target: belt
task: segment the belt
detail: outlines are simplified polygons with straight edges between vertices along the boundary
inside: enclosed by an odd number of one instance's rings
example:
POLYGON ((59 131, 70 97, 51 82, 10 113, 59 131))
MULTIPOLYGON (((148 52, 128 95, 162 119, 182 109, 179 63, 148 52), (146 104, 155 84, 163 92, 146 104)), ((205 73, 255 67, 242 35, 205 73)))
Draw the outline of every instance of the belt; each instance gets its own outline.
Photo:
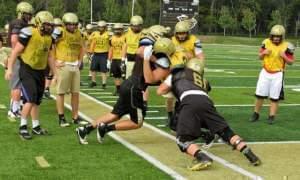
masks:
POLYGON ((199 90, 190 90, 186 91, 183 93, 182 94, 180 97, 180 101, 182 101, 186 96, 191 95, 203 95, 208 97, 208 94, 206 92, 199 90))

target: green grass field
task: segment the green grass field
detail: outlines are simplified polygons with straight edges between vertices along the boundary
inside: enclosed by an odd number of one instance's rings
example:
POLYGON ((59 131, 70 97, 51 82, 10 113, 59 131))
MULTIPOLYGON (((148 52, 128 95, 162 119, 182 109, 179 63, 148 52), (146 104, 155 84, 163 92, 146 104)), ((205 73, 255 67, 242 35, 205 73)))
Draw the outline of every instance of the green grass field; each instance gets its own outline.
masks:
MULTIPOLYGON (((6 118, 7 109, 0 109, 0 179, 170 179, 172 178, 109 137, 103 145, 96 144, 95 139, 87 146, 80 146, 75 135, 75 124, 70 128, 60 128, 58 124, 54 100, 45 100, 42 105, 41 112, 41 123, 52 134, 44 137, 35 137, 30 141, 22 141, 17 134, 18 122, 11 122, 6 118), (34 158, 38 156, 44 156, 51 166, 47 168, 41 168, 34 158)), ((300 92, 292 89, 300 89, 300 65, 297 61, 293 66, 288 66, 285 75, 285 92, 286 100, 281 102, 278 115, 275 124, 271 126, 266 123, 268 112, 268 107, 264 107, 259 121, 251 124, 248 120, 252 113, 254 101, 254 93, 257 79, 261 66, 257 56, 258 47, 248 46, 235 46, 203 44, 206 57, 207 67, 205 75, 212 85, 210 96, 214 101, 218 110, 228 121, 232 128, 246 140, 254 142, 277 141, 300 141, 300 125, 298 121, 300 101, 300 92)), ((166 114, 164 106, 164 98, 155 95, 155 87, 150 87, 150 93, 149 110, 146 121, 154 126, 158 127, 167 132, 170 131, 165 127, 160 127, 166 123, 166 114)), ((116 98, 111 95, 114 89, 110 78, 108 89, 102 91, 98 85, 93 91, 86 86, 82 86, 82 91, 109 105, 113 105, 116 98)), ((8 105, 9 97, 7 84, 1 77, 0 82, 1 93, 0 104, 8 105)), ((87 82, 87 69, 82 72, 82 79, 87 82)), ((300 57, 300 50, 296 49, 296 57, 300 57)), ((4 69, 0 69, 0 77, 4 75, 4 69)), ((70 120, 70 113, 66 112, 68 120, 70 120)), ((90 136, 96 136, 93 132, 90 136)))

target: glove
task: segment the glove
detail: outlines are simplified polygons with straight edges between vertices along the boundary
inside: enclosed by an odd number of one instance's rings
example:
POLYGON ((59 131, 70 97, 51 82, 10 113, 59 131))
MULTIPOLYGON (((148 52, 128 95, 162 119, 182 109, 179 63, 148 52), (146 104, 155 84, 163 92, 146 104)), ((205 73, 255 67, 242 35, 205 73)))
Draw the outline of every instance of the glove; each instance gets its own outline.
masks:
POLYGON ((107 60, 107 64, 106 65, 107 69, 110 69, 111 67, 111 62, 108 58, 107 60))
POLYGON ((151 44, 150 46, 146 46, 144 49, 144 60, 149 61, 153 51, 153 47, 151 44))

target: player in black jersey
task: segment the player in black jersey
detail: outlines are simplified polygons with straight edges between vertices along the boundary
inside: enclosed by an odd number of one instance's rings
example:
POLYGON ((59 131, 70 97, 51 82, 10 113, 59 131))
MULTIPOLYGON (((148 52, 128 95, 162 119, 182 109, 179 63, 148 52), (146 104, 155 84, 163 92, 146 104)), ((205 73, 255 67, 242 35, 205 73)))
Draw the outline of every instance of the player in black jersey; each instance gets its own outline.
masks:
POLYGON ((143 102, 143 93, 149 84, 160 82, 167 77, 170 72, 170 57, 175 51, 175 47, 171 40, 166 38, 160 38, 155 42, 153 47, 151 44, 146 46, 145 44, 139 47, 134 66, 131 76, 122 83, 120 89, 120 96, 111 113, 102 116, 95 120, 91 124, 84 127, 80 127, 76 129, 80 144, 88 144, 86 137, 91 131, 97 128, 97 140, 101 143, 105 134, 110 131, 119 130, 127 130, 138 129, 143 125, 143 121, 146 114, 146 109, 143 102), (125 114, 130 114, 130 119, 118 121, 125 114), (114 122, 117 123, 110 124, 114 122))
POLYGON ((159 87, 157 90, 157 94, 161 95, 172 91, 178 102, 180 107, 176 109, 179 114, 176 130, 177 136, 177 143, 181 151, 186 153, 196 158, 195 164, 189 168, 192 170, 200 170, 209 167, 212 163, 212 159, 204 153, 201 150, 198 145, 194 141, 200 137, 202 133, 200 129, 204 127, 210 130, 213 134, 217 134, 226 142, 244 154, 251 164, 258 165, 262 162, 259 159, 246 144, 241 137, 233 132, 225 120, 217 111, 212 101, 207 94, 207 81, 203 78, 204 70, 203 62, 198 59, 194 58, 187 62, 186 66, 184 67, 173 69, 171 73, 163 83, 159 87))

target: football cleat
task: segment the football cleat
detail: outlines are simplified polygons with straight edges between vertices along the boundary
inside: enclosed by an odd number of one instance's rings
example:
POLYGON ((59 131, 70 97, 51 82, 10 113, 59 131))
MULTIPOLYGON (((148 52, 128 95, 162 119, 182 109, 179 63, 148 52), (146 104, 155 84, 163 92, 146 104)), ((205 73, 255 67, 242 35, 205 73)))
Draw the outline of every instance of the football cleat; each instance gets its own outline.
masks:
POLYGON ((268 124, 272 125, 274 123, 275 117, 273 116, 269 116, 267 120, 268 124))
POLYGON ((89 144, 88 143, 87 138, 86 139, 87 135, 86 131, 84 127, 78 127, 77 129, 76 127, 77 136, 80 144, 85 145, 89 144))
POLYGON ((249 121, 252 122, 257 122, 255 121, 259 120, 259 114, 256 112, 254 112, 250 118, 249 121))
POLYGON ((89 88, 93 88, 93 87, 97 86, 96 82, 91 81, 89 84, 89 88))
POLYGON ((63 118, 64 119, 59 119, 59 123, 60 127, 67 127, 71 125, 63 118))
POLYGON ((97 139, 99 143, 102 143, 105 135, 108 131, 107 128, 107 124, 103 123, 102 123, 98 125, 97 130, 97 139))
POLYGON ((51 99, 51 95, 49 90, 47 88, 44 92, 44 97, 47 99, 51 99))
POLYGON ((14 120, 21 117, 20 111, 12 112, 14 111, 10 110, 8 112, 8 118, 10 119, 14 119, 14 120))
POLYGON ((208 156, 205 154, 201 152, 200 151, 198 157, 199 157, 201 158, 194 159, 191 166, 188 167, 189 170, 194 171, 198 171, 203 170, 209 168, 212 164, 213 160, 208 156))
POLYGON ((21 138, 25 140, 29 140, 33 138, 32 137, 29 133, 27 129, 27 127, 28 126, 24 125, 20 127, 19 130, 19 134, 21 138))
POLYGON ((39 126, 36 127, 32 129, 32 134, 39 135, 47 135, 48 133, 48 131, 44 129, 43 129, 39 126))

